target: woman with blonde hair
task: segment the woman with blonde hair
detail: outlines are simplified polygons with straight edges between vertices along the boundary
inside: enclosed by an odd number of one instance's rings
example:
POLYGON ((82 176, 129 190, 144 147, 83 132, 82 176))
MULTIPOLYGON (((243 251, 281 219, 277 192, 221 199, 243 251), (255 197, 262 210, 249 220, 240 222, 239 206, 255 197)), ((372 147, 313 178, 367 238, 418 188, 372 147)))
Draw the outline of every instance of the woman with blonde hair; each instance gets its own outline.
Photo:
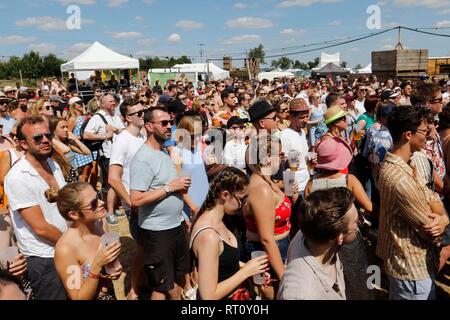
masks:
POLYGON ((42 116, 47 119, 49 119, 54 116, 54 111, 52 107, 50 102, 42 99, 40 100, 39 100, 35 103, 33 103, 31 109, 30 107, 31 115, 36 116, 42 116))
POLYGON ((82 182, 76 182, 67 185, 58 191, 50 188, 46 193, 47 200, 51 203, 56 202, 60 213, 67 221, 71 222, 70 226, 57 242, 55 248, 55 266, 70 299, 75 300, 115 300, 114 288, 111 280, 118 279, 122 271, 122 267, 117 267, 111 274, 107 274, 104 267, 118 259, 122 247, 119 241, 106 246, 102 245, 100 239, 106 230, 104 202, 98 198, 97 194, 90 184, 82 182), (73 283, 80 284, 74 287, 73 283))

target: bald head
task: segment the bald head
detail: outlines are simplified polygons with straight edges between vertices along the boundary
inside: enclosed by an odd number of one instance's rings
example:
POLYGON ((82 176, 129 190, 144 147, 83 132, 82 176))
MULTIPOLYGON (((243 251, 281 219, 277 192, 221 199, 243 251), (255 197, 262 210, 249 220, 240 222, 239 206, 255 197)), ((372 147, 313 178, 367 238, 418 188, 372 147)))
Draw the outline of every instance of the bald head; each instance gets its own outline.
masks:
POLYGON ((111 95, 109 94, 102 97, 101 102, 101 109, 110 114, 114 114, 115 109, 116 105, 116 101, 114 97, 111 95))

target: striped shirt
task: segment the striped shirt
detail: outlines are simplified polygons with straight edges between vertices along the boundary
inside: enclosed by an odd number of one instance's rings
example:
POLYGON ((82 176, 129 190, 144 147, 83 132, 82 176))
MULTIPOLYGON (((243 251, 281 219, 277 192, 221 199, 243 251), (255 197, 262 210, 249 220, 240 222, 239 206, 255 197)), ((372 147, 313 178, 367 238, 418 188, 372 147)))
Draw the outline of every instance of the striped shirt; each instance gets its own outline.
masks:
POLYGON ((435 201, 441 201, 425 185, 423 179, 418 178, 415 168, 410 166, 395 154, 387 153, 380 170, 380 191, 381 201, 379 235, 377 249, 377 255, 384 260, 386 272, 393 277, 404 280, 424 280, 433 276, 437 259, 437 247, 424 235, 419 234, 419 228, 431 222, 427 213, 431 213, 430 204, 435 201))

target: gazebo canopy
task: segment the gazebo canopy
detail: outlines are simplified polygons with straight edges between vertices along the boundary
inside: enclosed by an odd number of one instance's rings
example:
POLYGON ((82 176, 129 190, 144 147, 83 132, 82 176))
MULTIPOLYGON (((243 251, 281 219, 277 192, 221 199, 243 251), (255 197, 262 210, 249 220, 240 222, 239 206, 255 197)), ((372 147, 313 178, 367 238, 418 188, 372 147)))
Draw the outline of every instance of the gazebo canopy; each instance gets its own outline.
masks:
POLYGON ((61 66, 61 72, 84 71, 98 70, 139 69, 139 60, 125 56, 115 52, 98 42, 95 42, 86 50, 82 54, 70 61, 62 65, 61 66))

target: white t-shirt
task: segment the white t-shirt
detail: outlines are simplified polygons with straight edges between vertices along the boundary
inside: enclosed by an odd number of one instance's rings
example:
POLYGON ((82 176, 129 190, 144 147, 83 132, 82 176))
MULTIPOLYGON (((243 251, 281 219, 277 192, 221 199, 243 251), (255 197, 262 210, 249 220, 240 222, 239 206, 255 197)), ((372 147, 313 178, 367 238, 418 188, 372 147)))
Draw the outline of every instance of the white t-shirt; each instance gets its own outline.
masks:
POLYGON ((308 145, 304 131, 297 132, 289 128, 287 128, 283 130, 282 129, 280 137, 283 152, 287 157, 291 150, 295 150, 299 154, 298 167, 297 171, 295 173, 295 178, 300 192, 304 191, 305 188, 310 178, 309 172, 308 172, 306 160, 308 151, 309 150, 308 145))
POLYGON ((233 140, 227 142, 225 146, 223 154, 223 158, 224 164, 237 168, 241 170, 245 169, 246 165, 245 160, 245 155, 247 147, 244 142, 245 141, 240 141, 236 142, 233 140))
POLYGON ((364 99, 361 103, 360 101, 356 99, 355 102, 355 109, 357 112, 357 118, 365 113, 366 113, 366 108, 365 110, 364 104, 365 100, 364 99))
MULTIPOLYGON (((58 210, 56 203, 49 203, 43 193, 50 188, 46 182, 37 172, 24 157, 14 165, 8 173, 5 179, 5 191, 8 197, 9 204, 15 235, 17 239, 19 248, 26 257, 33 256, 44 258, 54 258, 54 246, 49 243, 35 234, 29 225, 22 217, 18 210, 35 206, 39 206, 45 220, 63 233, 67 230, 67 222, 61 215, 58 210)), ((48 163, 60 188, 66 185, 63 174, 58 164, 48 158, 48 163)))
POLYGON ((446 92, 445 93, 444 92, 442 96, 443 100, 445 100, 450 99, 450 92, 446 92))
MULTIPOLYGON (((107 131, 106 126, 102 119, 99 115, 93 115, 86 127, 84 131, 95 134, 106 135, 107 131)), ((119 129, 123 129, 124 127, 122 120, 116 116, 112 116, 101 109, 98 113, 102 114, 109 125, 111 125, 119 129)), ((111 158, 111 147, 113 142, 110 140, 105 140, 102 145, 102 149, 103 155, 107 158, 111 158)), ((115 138, 115 134, 113 138, 115 138)))
MULTIPOLYGON (((131 134, 126 130, 124 130, 117 136, 112 145, 111 152, 110 165, 118 165, 122 166, 122 182, 127 192, 130 193, 130 170, 131 162, 134 156, 139 149, 145 141, 145 137, 140 134, 137 138, 131 134)), ((125 209, 129 209, 126 204, 122 203, 125 209)))

